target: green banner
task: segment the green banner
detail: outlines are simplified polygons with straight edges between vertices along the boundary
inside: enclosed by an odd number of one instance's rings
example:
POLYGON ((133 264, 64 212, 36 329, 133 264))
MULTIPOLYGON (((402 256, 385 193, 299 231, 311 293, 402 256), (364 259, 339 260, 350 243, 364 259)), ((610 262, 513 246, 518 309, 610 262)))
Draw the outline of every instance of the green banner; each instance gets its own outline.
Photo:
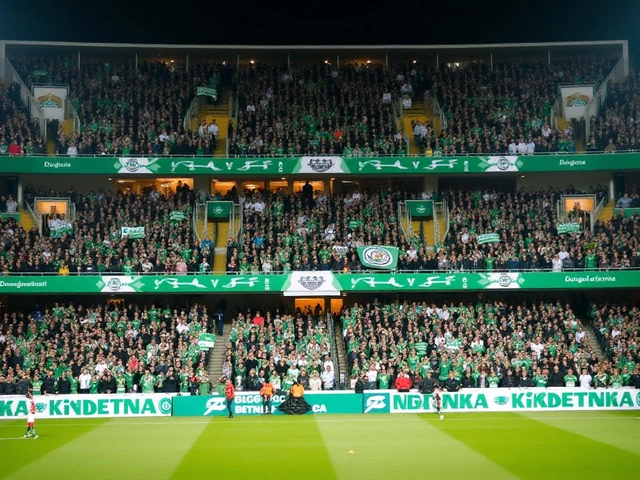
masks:
POLYGON ((558 223, 557 226, 557 233, 560 234, 565 234, 570 233, 568 234, 576 233, 580 232, 581 228, 581 224, 574 222, 570 223, 558 223))
POLYGON ((413 217, 433 217, 433 201, 429 200, 407 200, 406 203, 407 208, 413 217))
MULTIPOLYGON (((172 411, 172 396, 165 394, 96 394, 76 395, 34 396, 37 410, 36 418, 101 418, 152 416, 170 416, 172 411)), ((18 396, 0 396, 0 420, 7 419, 26 418, 28 413, 27 399, 23 395, 18 396)))
POLYGON ((496 243, 500 241, 500 235, 497 233, 488 233, 486 234, 482 234, 477 236, 477 243, 479 244, 496 243))
POLYGON ((217 89, 213 88, 205 87, 197 87, 197 96, 206 96, 210 97, 214 99, 214 101, 217 100, 217 89))
MULTIPOLYGON (((441 392, 442 413, 535 411, 564 410, 640 410, 640 394, 633 389, 586 390, 579 388, 554 388, 536 389, 512 388, 508 389, 496 388, 485 388, 481 389, 464 389, 458 392, 441 392)), ((401 393, 393 391, 383 391, 377 392, 369 391, 364 393, 363 404, 363 413, 436 413, 432 394, 408 393, 401 393)))
POLYGON ((216 339, 216 335, 215 334, 211 334, 203 333, 205 334, 200 334, 198 341, 198 346, 203 347, 207 348, 205 349, 210 349, 214 348, 215 343, 216 339))
POLYGON ((20 213, 17 212, 15 213, 2 212, 1 214, 0 212, 0 219, 6 219, 11 218, 19 222, 20 220, 20 213))
POLYGON ((640 215, 640 208, 614 208, 614 214, 619 215, 624 215, 624 217, 629 218, 635 215, 640 215))
POLYGON ((221 219, 228 219, 231 209, 234 203, 230 201, 207 201, 207 214, 208 218, 221 219))
POLYGON ((398 247, 382 246, 368 246, 366 247, 358 247, 357 250, 360 260, 364 268, 395 270, 397 266, 398 256, 398 247))
POLYGON ((311 156, 274 158, 213 158, 117 157, 97 156, 88 158, 78 157, 68 157, 24 156, 18 163, 10 156, 0 156, 0 173, 84 174, 163 175, 214 175, 218 176, 267 175, 311 175, 315 174, 336 175, 348 174, 385 175, 426 175, 537 172, 566 172, 640 170, 640 153, 618 153, 614 154, 591 154, 516 156, 397 157, 363 157, 311 156))
MULTIPOLYGON (((317 393, 306 391, 304 398, 311 405, 312 411, 308 413, 319 414, 330 413, 334 414, 345 413, 362 413, 362 395, 348 392, 317 393)), ((227 416, 227 410, 225 396, 213 395, 215 396, 182 396, 174 397, 173 416, 227 416)), ((236 392, 232 408, 234 416, 241 416, 260 415, 262 411, 262 399, 257 392, 236 392)), ((283 414, 278 409, 279 405, 286 399, 286 395, 282 393, 276 393, 272 398, 272 404, 271 409, 273 414, 283 414)))
POLYGON ((176 210, 170 211, 170 215, 169 219, 171 223, 179 223, 185 220, 187 217, 186 213, 182 211, 176 210))
POLYGON ((50 228, 50 236, 53 238, 60 238, 64 235, 72 235, 73 233, 73 229, 72 225, 68 224, 61 224, 57 226, 55 226, 50 228))
POLYGON ((135 239, 145 238, 145 226, 137 226, 133 227, 129 226, 123 226, 121 229, 121 235, 124 239, 125 237, 135 239))
POLYGON ((133 276, 129 275, 37 276, 0 276, 0 294, 26 294, 157 293, 177 294, 192 293, 208 294, 253 293, 276 293, 295 297, 326 296, 338 296, 342 293, 355 292, 439 291, 492 290, 518 289, 525 290, 627 288, 637 288, 640 283, 640 270, 619 270, 615 271, 547 272, 436 273, 384 273, 336 274, 324 271, 302 272, 298 271, 280 275, 197 275, 193 276, 149 275, 133 276))

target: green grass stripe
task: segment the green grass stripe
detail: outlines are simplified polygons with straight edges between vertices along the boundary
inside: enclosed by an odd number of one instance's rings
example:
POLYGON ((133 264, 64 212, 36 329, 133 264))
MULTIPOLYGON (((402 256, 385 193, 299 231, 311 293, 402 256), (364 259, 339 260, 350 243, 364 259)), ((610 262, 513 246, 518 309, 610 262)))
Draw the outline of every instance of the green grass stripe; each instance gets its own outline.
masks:
POLYGON ((640 411, 623 411, 615 412, 601 411, 599 412, 573 412, 570 419, 566 412, 545 412, 544 416, 534 412, 522 413, 523 416, 542 422, 548 425, 568 431, 609 445, 640 456, 640 411))
POLYGON ((57 428, 47 431, 45 425, 41 428, 43 437, 32 442, 49 443, 53 448, 45 455, 25 466, 8 478, 23 479, 47 479, 56 478, 56 471, 64 480, 81 479, 111 479, 142 478, 167 479, 208 423, 176 424, 173 418, 154 418, 116 418, 108 420, 99 425, 97 419, 86 419, 68 420, 74 424, 67 429, 57 428), (61 441, 67 433, 83 429, 82 424, 95 425, 81 436, 77 436, 69 441, 61 441))
POLYGON ((0 422, 0 459, 0 478, 4 478, 32 463, 36 463, 61 446, 75 441, 108 420, 93 420, 90 425, 80 426, 76 425, 77 420, 56 420, 40 419, 36 421, 36 430, 40 438, 36 439, 20 439, 26 431, 26 419, 0 422))
MULTIPOLYGON (((602 442, 590 439, 536 420, 534 416, 525 416, 515 413, 491 414, 490 418, 484 414, 464 413, 460 414, 448 414, 444 421, 439 421, 432 415, 422 415, 424 422, 436 426, 440 431, 461 442, 520 478, 533 480, 558 478, 563 480, 576 479, 619 478, 631 478, 637 475, 640 457, 602 442)), ((607 421, 602 419, 602 412, 592 412, 594 428, 601 426, 607 421)), ((550 418, 550 412, 540 412, 539 417, 545 419, 550 418)), ((563 412, 563 418, 572 417, 573 413, 563 412)), ((615 419, 614 424, 621 423, 615 419)))
POLYGON ((223 417, 212 417, 211 421, 197 439, 178 467, 174 470, 172 478, 178 479, 191 478, 240 479, 252 478, 263 479, 303 478, 308 479, 329 479, 336 478, 327 450, 313 416, 307 415, 299 417, 272 416, 264 417, 237 417, 230 419, 223 417))
POLYGON ((316 421, 319 427, 339 478, 347 480, 389 478, 413 479, 436 478, 468 478, 493 480, 499 478, 515 478, 509 472, 455 439, 447 435, 434 426, 411 414, 393 415, 378 414, 380 415, 329 416, 325 417, 317 416, 316 421), (337 418, 344 418, 343 422, 335 422, 337 418), (349 454, 350 449, 356 453, 349 454))

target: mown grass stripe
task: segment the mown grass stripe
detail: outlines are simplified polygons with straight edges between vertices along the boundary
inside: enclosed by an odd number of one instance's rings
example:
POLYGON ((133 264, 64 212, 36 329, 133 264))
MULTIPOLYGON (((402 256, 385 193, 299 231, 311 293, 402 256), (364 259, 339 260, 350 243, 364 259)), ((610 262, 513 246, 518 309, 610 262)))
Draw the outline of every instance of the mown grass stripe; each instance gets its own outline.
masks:
MULTIPOLYGON (((4 442, 1 448, 0 478, 5 478, 15 472, 41 459, 62 446, 78 439, 108 420, 92 420, 90 425, 82 426, 76 426, 77 420, 70 420, 36 420, 36 430, 40 438, 36 439, 26 439, 22 442, 4 442), (58 427, 72 424, 77 428, 61 428, 49 429, 50 426, 58 427)), ((26 428, 26 419, 18 420, 2 421, 1 438, 18 438, 24 435, 26 428)))
MULTIPOLYGON (((631 478, 636 476, 640 457, 602 442, 591 439, 536 420, 535 417, 512 413, 505 413, 503 418, 511 420, 519 416, 522 421, 501 421, 498 416, 493 423, 484 423, 479 430, 477 422, 455 422, 439 421, 431 416, 423 415, 424 421, 433 425, 443 432, 499 465, 513 474, 523 479, 539 480, 541 476, 547 479, 558 478, 563 480, 593 478, 631 478)), ((472 419, 479 414, 463 413, 460 417, 472 419)), ((548 418, 550 412, 545 412, 540 414, 548 418)), ((594 428, 598 428, 602 423, 594 423, 594 428)), ((603 412, 593 412, 599 416, 603 412)), ((451 413, 447 417, 456 415, 451 413)))
MULTIPOLYGON (((140 418, 135 420, 140 424, 133 427, 124 423, 115 426, 109 425, 110 420, 78 437, 62 444, 58 443, 58 435, 65 431, 59 429, 33 442, 35 443, 48 439, 52 442, 56 442, 59 446, 37 460, 27 464, 8 478, 36 480, 41 479, 62 478, 66 480, 146 478, 159 480, 168 478, 206 426, 202 424, 188 425, 157 424, 152 417, 148 419, 148 425, 143 424, 146 419, 140 418)), ((72 421, 97 423, 95 419, 86 420, 77 419, 72 421)), ((76 428, 68 430, 75 432, 76 428)))
POLYGON ((332 479, 336 476, 322 437, 312 415, 297 417, 238 417, 231 419, 224 417, 213 417, 210 424, 204 429, 173 473, 174 479, 193 478, 242 479, 250 478, 269 479, 301 478, 308 479, 332 479))
POLYGON ((497 478, 514 478, 508 471, 426 422, 421 421, 415 414, 381 415, 370 416, 372 423, 361 422, 362 416, 345 416, 342 424, 330 423, 331 417, 316 417, 316 421, 319 426, 338 477, 347 480, 387 478, 418 479, 431 478, 469 478, 493 480, 497 478))

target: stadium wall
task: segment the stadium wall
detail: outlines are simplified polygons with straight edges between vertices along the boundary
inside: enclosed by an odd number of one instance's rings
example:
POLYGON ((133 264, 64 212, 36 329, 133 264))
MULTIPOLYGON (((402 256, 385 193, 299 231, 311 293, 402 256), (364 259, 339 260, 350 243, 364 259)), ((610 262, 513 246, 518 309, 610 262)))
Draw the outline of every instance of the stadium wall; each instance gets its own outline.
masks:
MULTIPOLYGON (((631 388, 586 390, 579 388, 540 388, 522 389, 484 388, 442 393, 442 411, 458 413, 473 412, 575 411, 588 410, 640 410, 640 391, 631 388)), ((192 417, 213 416, 227 416, 224 396, 192 396, 160 394, 116 394, 112 395, 60 395, 35 397, 39 418, 51 419, 74 418, 155 417, 168 416, 192 417)), ((317 392, 306 392, 305 398, 312 408, 312 414, 432 413, 436 411, 433 402, 433 395, 414 392, 400 393, 394 390, 374 390, 359 394, 349 391, 317 392)), ((262 413, 262 401, 258 392, 237 392, 232 408, 235 416, 256 416, 262 413)), ((8 420, 26 418, 28 412, 27 399, 22 396, 0 396, 0 420, 8 420)), ((275 414, 283 414, 277 409, 285 398, 285 394, 278 394, 273 397, 271 410, 275 414)))

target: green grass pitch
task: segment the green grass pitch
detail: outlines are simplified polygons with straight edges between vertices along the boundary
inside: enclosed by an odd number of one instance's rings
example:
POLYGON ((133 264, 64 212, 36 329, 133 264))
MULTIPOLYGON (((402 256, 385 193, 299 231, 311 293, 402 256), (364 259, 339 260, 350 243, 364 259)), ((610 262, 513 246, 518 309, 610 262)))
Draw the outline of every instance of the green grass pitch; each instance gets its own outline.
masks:
POLYGON ((439 478, 500 479, 504 478, 541 479, 580 479, 637 478, 640 467, 640 412, 598 412, 483 413, 448 414, 442 421, 434 414, 299 416, 211 418, 177 417, 120 419, 37 420, 38 439, 23 439, 25 421, 0 421, 0 478, 23 479, 164 479, 199 478, 232 479, 256 478, 261 479, 378 479, 391 478, 410 479, 439 478))

